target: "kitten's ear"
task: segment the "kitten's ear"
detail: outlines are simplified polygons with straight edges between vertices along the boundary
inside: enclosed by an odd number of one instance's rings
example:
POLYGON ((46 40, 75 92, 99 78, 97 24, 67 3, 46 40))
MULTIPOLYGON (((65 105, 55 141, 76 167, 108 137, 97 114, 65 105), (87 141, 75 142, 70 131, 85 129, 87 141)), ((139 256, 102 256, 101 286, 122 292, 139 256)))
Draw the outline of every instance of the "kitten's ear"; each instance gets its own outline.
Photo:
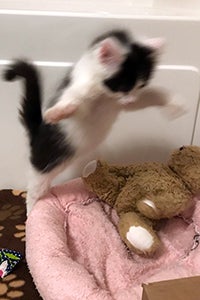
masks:
POLYGON ((155 52, 159 54, 162 53, 163 50, 166 43, 165 39, 160 37, 156 38, 150 38, 143 41, 145 46, 149 47, 150 48, 155 52))
POLYGON ((107 38, 99 43, 99 59, 100 63, 101 63, 108 66, 118 66, 123 60, 124 55, 124 50, 122 46, 120 46, 120 44, 112 38, 107 38))

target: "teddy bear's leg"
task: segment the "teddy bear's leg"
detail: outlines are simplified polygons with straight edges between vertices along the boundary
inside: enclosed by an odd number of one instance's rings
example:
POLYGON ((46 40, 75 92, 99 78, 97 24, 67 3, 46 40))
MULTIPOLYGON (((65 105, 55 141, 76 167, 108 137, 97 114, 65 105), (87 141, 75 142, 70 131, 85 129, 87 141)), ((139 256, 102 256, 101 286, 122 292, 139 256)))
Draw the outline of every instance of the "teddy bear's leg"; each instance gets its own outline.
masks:
POLYGON ((129 249, 141 255, 145 255, 149 256, 153 255, 159 246, 160 245, 160 241, 158 237, 150 225, 149 225, 141 218, 135 213, 133 212, 127 212, 129 213, 125 213, 120 216, 119 225, 118 223, 119 232, 123 241, 125 242, 129 249))
POLYGON ((145 216, 151 219, 160 219, 162 215, 161 211, 156 207, 156 203, 153 201, 149 199, 141 199, 143 200, 139 200, 136 205, 140 213, 145 216))

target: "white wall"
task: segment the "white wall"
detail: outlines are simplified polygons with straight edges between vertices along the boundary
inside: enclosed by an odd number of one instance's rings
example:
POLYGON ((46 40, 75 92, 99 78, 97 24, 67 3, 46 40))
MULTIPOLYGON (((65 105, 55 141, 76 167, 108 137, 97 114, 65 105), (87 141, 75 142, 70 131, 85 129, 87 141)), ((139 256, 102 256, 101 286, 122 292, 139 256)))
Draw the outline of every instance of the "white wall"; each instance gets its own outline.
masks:
POLYGON ((138 14, 142 15, 171 16, 194 16, 199 17, 200 8, 200 4, 199 0, 192 0, 188 1, 178 0, 114 0, 105 1, 107 0, 0 0, 0 9, 12 9, 35 10, 45 10, 78 13, 95 13, 107 15, 112 14, 121 14, 125 15, 129 14, 138 16, 138 14))
MULTIPOLYGON (((153 108, 143 111, 131 112, 122 114, 100 151, 100 157, 114 162, 128 162, 136 160, 166 160, 171 150, 184 144, 192 144, 195 131, 195 124, 199 97, 200 42, 197 38, 200 31, 200 22, 195 18, 184 19, 152 17, 142 16, 138 17, 104 16, 73 15, 66 13, 61 15, 33 14, 11 13, 3 11, 0 15, 0 38, 1 42, 0 53, 0 73, 3 67, 4 60, 8 60, 14 57, 25 56, 35 61, 67 62, 71 63, 76 60, 94 36, 103 30, 117 26, 128 28, 134 34, 152 36, 164 36, 167 41, 167 46, 161 62, 164 67, 156 73, 154 84, 167 87, 174 93, 178 93, 185 98, 189 109, 187 114, 173 122, 163 117, 160 110, 153 108)), ((17 188, 24 188, 26 184, 27 164, 27 152, 26 141, 23 130, 18 120, 17 109, 21 92, 20 83, 6 83, 0 80, 0 139, 1 143, 0 152, 0 188, 12 187, 17 188)), ((45 81, 45 89, 47 95, 51 94, 54 85, 64 73, 64 67, 53 67, 47 62, 47 66, 42 68, 45 81)), ((73 176, 69 169, 59 180, 67 179, 73 176)), ((195 134, 195 143, 200 145, 200 138, 195 134)), ((80 172, 82 165, 81 163, 77 171, 80 172)))

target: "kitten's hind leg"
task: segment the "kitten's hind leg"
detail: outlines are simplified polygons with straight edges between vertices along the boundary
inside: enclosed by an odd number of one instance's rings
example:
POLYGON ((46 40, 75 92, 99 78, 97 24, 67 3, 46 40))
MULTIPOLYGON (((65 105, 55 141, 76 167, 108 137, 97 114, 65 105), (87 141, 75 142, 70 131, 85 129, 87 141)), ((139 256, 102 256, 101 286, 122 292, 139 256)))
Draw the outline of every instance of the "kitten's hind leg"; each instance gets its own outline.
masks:
POLYGON ((27 217, 31 211, 37 200, 44 196, 49 190, 51 185, 51 183, 58 173, 59 173, 63 170, 64 166, 64 165, 49 172, 45 173, 41 173, 37 171, 33 168, 31 168, 29 176, 29 180, 27 192, 26 207, 27 213, 27 217))

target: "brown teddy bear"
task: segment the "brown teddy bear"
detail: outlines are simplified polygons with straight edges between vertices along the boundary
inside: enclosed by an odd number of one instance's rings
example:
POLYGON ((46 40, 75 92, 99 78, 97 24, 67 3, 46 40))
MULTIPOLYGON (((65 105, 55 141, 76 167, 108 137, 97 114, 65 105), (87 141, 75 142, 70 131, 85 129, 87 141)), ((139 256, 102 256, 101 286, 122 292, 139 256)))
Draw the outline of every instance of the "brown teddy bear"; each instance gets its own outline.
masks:
POLYGON ((118 228, 122 239, 131 250, 143 255, 153 255, 161 243, 156 232, 155 226, 160 219, 170 218, 182 214, 192 206, 194 197, 200 190, 200 147, 194 146, 187 146, 173 152, 167 165, 157 162, 136 163, 126 166, 112 165, 99 161, 92 161, 84 168, 83 175, 83 180, 89 189, 95 193, 100 199, 104 201, 116 210, 119 216, 118 228))

